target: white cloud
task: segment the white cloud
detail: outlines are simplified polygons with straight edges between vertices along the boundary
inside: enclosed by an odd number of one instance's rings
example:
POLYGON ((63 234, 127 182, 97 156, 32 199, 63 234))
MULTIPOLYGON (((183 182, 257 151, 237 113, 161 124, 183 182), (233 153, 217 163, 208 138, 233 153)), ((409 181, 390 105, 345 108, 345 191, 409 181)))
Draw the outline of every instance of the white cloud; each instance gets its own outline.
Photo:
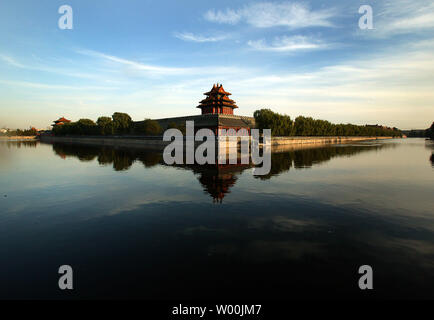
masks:
POLYGON ((333 23, 329 20, 336 15, 336 11, 332 9, 311 10, 308 5, 303 3, 289 2, 276 3, 268 2, 261 2, 247 5, 242 8, 236 10, 230 9, 226 9, 226 11, 220 11, 210 10, 204 14, 204 18, 209 21, 219 23, 236 24, 242 20, 251 25, 260 28, 267 28, 279 26, 287 27, 291 29, 295 29, 309 27, 332 27, 333 23))
POLYGON ((309 50, 326 48, 325 44, 319 41, 303 36, 295 36, 289 37, 286 36, 282 37, 276 37, 270 46, 263 39, 254 41, 248 41, 248 45, 254 49, 259 51, 280 52, 292 52, 300 50, 309 50))
POLYGON ((0 80, 0 84, 1 83, 12 86, 17 86, 29 88, 43 89, 47 89, 52 90, 50 89, 69 90, 112 90, 117 89, 116 87, 94 86, 79 86, 67 85, 49 84, 37 82, 18 81, 0 80))
POLYGON ((386 51, 373 53, 369 56, 357 57, 310 71, 302 71, 296 67, 271 71, 265 67, 261 69, 247 70, 242 74, 231 72, 218 77, 209 70, 205 70, 197 76, 183 78, 175 82, 166 82, 154 85, 152 94, 147 90, 139 90, 121 99, 127 105, 137 103, 138 116, 145 106, 151 106, 149 117, 180 116, 187 114, 195 114, 194 107, 202 98, 202 92, 206 92, 213 82, 221 81, 226 89, 233 93, 233 98, 239 107, 237 114, 250 115, 259 108, 266 107, 291 116, 305 115, 338 123, 347 122, 360 124, 377 123, 404 128, 423 128, 428 126, 428 120, 434 118, 434 109, 430 101, 434 101, 434 93, 432 89, 434 85, 434 43, 429 47, 429 43, 424 42, 422 47, 420 42, 406 44, 386 51))
POLYGON ((24 68, 25 66, 18 62, 13 58, 12 57, 0 54, 0 60, 2 60, 8 64, 12 66, 20 68, 24 68))
POLYGON ((300 114, 329 120, 333 122, 374 123, 381 123, 402 128, 423 128, 429 126, 429 120, 434 118, 434 109, 430 101, 434 101, 434 93, 432 89, 434 85, 434 45, 428 50, 428 42, 423 42, 424 50, 420 49, 418 43, 405 45, 405 47, 396 48, 364 58, 352 59, 340 64, 332 65, 310 72, 285 71, 268 74, 263 73, 253 77, 233 81, 233 87, 227 89, 238 94, 234 98, 240 108, 251 107, 250 113, 260 107, 268 107, 279 112, 288 114, 294 117, 300 114))
POLYGON ((41 64, 32 62, 28 62, 24 64, 18 61, 14 58, 10 56, 6 55, 0 54, 0 60, 2 60, 8 64, 14 67, 22 69, 52 73, 56 73, 62 75, 76 78, 93 79, 103 81, 105 81, 105 79, 97 76, 97 75, 89 73, 76 72, 75 70, 70 70, 62 68, 57 68, 44 65, 48 62, 44 61, 45 64, 41 64))
POLYGON ((207 74, 211 74, 215 76, 231 74, 236 74, 245 73, 246 70, 236 67, 209 66, 201 67, 169 67, 145 64, 138 62, 90 50, 77 50, 77 53, 101 59, 104 61, 114 62, 129 67, 132 71, 139 72, 144 72, 148 75, 175 76, 187 76, 207 74))
POLYGON ((235 24, 239 22, 242 16, 240 13, 234 10, 230 9, 226 9, 226 11, 220 11, 210 10, 205 13, 204 18, 209 21, 212 22, 230 24, 235 24))
POLYGON ((176 33, 173 35, 177 38, 185 41, 198 42, 202 43, 203 42, 215 42, 224 40, 228 38, 229 37, 224 35, 214 36, 208 36, 196 35, 192 33, 185 32, 183 33, 176 33))
POLYGON ((148 72, 156 74, 183 74, 191 72, 188 68, 176 68, 160 66, 150 65, 134 61, 121 58, 115 56, 109 55, 91 50, 77 50, 77 53, 85 55, 103 59, 105 60, 114 62, 125 65, 135 70, 148 72))
POLYGON ((423 0, 419 1, 405 0, 394 0, 392 1, 386 1, 379 4, 377 9, 374 8, 374 22, 375 32, 367 33, 375 36, 384 37, 397 34, 411 34, 434 29, 434 2, 423 0))
MULTIPOLYGON (((96 117, 100 114, 110 114, 117 110, 125 110, 135 119, 166 117, 197 113, 194 107, 213 83, 222 82, 225 88, 234 94, 233 98, 240 108, 238 114, 251 115, 257 108, 268 107, 278 112, 289 114, 293 117, 301 114, 329 120, 333 122, 378 123, 405 128, 422 128, 428 126, 427 119, 433 119, 434 83, 434 39, 426 39, 392 47, 386 51, 379 51, 356 55, 351 59, 309 71, 310 66, 295 66, 291 64, 284 68, 275 69, 266 65, 242 68, 230 63, 226 66, 204 66, 194 65, 188 68, 177 68, 149 65, 119 57, 89 50, 80 51, 90 59, 78 59, 79 70, 84 70, 89 66, 95 66, 105 71, 97 76, 120 82, 118 88, 100 86, 102 82, 58 83, 51 81, 47 83, 9 81, 9 79, 0 80, 1 84, 6 84, 0 107, 5 113, 30 112, 36 108, 45 110, 49 107, 74 118, 87 117, 96 117), (164 77, 149 80, 123 77, 123 68, 118 67, 126 66, 144 74, 164 71, 164 77), (82 99, 87 104, 80 109, 78 99, 82 99), (19 91, 23 93, 15 97, 12 91, 19 91), (16 86, 17 90, 9 90, 9 86, 16 86)), ((270 43, 256 42, 257 50, 300 50, 313 48, 308 44, 325 45, 310 38, 281 37, 270 43)), ((40 117, 41 128, 44 120, 40 117)))

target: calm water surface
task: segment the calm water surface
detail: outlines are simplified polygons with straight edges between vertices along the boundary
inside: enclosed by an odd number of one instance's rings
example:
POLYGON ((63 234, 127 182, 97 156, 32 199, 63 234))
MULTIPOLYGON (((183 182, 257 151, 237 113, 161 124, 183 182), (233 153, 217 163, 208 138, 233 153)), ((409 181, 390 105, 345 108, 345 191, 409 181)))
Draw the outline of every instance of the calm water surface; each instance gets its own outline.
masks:
POLYGON ((134 298, 157 299, 220 298, 298 298, 369 297, 434 298, 434 144, 422 139, 399 139, 295 150, 282 150, 272 155, 272 170, 268 176, 253 176, 251 166, 168 166, 163 163, 161 154, 144 150, 19 142, 0 143, 0 298, 134 298), (61 292, 57 286, 59 265, 70 264, 74 270, 74 291, 61 292), (361 291, 358 287, 358 267, 365 264, 372 266, 374 273, 374 291, 361 291))

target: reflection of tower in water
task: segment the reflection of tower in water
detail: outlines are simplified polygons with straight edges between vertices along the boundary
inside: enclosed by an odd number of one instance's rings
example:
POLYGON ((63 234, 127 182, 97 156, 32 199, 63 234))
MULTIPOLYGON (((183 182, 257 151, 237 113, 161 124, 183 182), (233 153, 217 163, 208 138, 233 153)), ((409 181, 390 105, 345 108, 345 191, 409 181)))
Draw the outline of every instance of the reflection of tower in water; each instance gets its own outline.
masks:
POLYGON ((232 188, 236 183, 240 174, 246 169, 251 167, 251 164, 241 164, 239 160, 237 164, 226 164, 204 165, 191 165, 183 166, 192 170, 198 176, 198 180, 202 186, 205 193, 209 194, 213 199, 213 203, 221 203, 226 194, 230 193, 232 188))
MULTIPOLYGON (((105 146, 96 146, 53 143, 53 153, 64 159, 68 157, 74 157, 83 162, 91 162, 95 160, 101 165, 112 165, 114 171, 122 171, 129 170, 136 161, 141 162, 146 169, 159 165, 176 167, 185 170, 190 170, 194 172, 205 193, 209 194, 213 199, 213 203, 222 203, 223 198, 228 194, 236 183, 240 174, 246 169, 255 167, 249 160, 249 164, 243 164, 238 150, 235 164, 229 164, 228 160, 221 162, 220 155, 215 160, 216 164, 178 164, 168 165, 163 160, 163 155, 161 151, 136 148, 129 148, 105 146)), ((297 169, 310 168, 315 165, 328 161, 335 157, 341 157, 383 148, 395 147, 394 143, 383 145, 357 145, 312 147, 299 149, 293 148, 280 148, 271 154, 271 170, 269 174, 253 176, 261 180, 267 180, 286 172, 293 168, 297 169)), ((434 167, 434 156, 431 154, 430 161, 434 167)), ((22 145, 12 144, 18 148, 22 145)))
POLYGON ((205 192, 209 193, 213 198, 213 203, 221 203, 225 195, 230 192, 230 188, 235 184, 237 179, 236 174, 232 173, 220 173, 218 168, 216 168, 216 172, 209 171, 200 173, 199 181, 203 187, 205 192))

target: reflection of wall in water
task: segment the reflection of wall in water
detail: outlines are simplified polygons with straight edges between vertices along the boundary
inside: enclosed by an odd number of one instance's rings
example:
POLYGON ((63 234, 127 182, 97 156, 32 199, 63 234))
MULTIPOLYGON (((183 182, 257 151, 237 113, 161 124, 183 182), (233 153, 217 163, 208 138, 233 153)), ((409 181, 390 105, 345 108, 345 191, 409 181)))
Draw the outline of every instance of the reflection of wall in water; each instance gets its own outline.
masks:
MULTIPOLYGON (((146 167, 152 167, 158 165, 169 166, 164 163, 162 153, 160 152, 136 148, 126 148, 107 146, 94 146, 54 143, 53 148, 54 153, 63 158, 71 156, 77 158, 81 161, 92 161, 96 159, 100 165, 108 165, 112 164, 115 171, 128 170, 134 162, 139 161, 146 167)), ((350 156, 363 152, 383 148, 389 145, 365 145, 347 145, 296 149, 292 148, 288 151, 280 148, 278 152, 271 153, 271 172, 267 175, 254 177, 264 180, 271 178, 289 170, 292 166, 297 169, 304 168, 309 168, 313 166, 330 160, 335 157, 350 156)), ((198 181, 202 186, 204 191, 212 197, 214 202, 222 202, 225 195, 231 192, 231 188, 235 185, 239 175, 246 169, 254 166, 250 163, 245 165, 241 164, 241 159, 239 156, 236 164, 208 164, 204 165, 192 164, 176 164, 172 166, 182 169, 193 171, 198 177, 198 181)))
MULTIPOLYGON (((143 149, 120 148, 112 147, 66 144, 56 143, 52 145, 55 154, 65 159, 67 157, 75 157, 82 161, 92 161, 96 159, 100 165, 106 165, 113 164, 114 171, 128 170, 134 162, 139 161, 146 167, 151 167, 157 165, 161 165, 168 166, 163 162, 162 152, 150 151, 143 149)), ((238 175, 247 168, 251 167, 252 164, 242 165, 240 157, 235 165, 228 164, 204 165, 191 164, 179 165, 173 165, 171 166, 186 170, 191 170, 198 176, 198 180, 206 193, 212 197, 214 202, 221 202, 225 195, 230 192, 230 188, 236 183, 238 175)))

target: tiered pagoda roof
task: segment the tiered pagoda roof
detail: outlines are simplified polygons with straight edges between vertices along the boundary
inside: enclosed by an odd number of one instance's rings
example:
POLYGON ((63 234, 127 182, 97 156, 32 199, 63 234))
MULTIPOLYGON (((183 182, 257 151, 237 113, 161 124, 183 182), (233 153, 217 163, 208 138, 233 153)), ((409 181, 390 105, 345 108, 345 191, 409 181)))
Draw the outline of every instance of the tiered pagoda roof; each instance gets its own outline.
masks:
POLYGON ((63 117, 62 117, 57 120, 55 120, 53 125, 51 126, 62 125, 65 123, 69 123, 72 121, 70 120, 69 120, 63 117))
MULTIPOLYGON (((201 101, 197 108, 205 109, 202 108, 209 108, 228 107, 233 109, 238 108, 234 100, 231 100, 228 96, 232 94, 224 90, 222 84, 214 84, 212 88, 209 92, 204 93, 207 97, 201 101)), ((218 112, 212 112, 215 113, 220 113, 218 112)))
POLYGON ((63 117, 59 118, 58 120, 54 121, 55 123, 62 122, 69 122, 71 121, 63 117))

